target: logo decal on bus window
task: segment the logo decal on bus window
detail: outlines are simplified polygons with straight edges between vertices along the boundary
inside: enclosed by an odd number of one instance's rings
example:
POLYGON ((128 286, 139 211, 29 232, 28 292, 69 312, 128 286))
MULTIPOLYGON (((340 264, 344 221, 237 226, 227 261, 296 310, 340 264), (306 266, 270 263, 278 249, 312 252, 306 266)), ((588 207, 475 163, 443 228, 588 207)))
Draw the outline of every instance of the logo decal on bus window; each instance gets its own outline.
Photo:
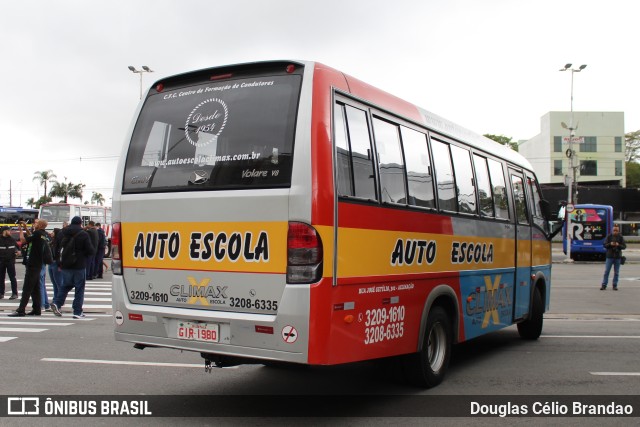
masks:
POLYGON ((185 125, 185 135, 187 140, 195 147, 204 147, 213 142, 217 142, 217 138, 223 130, 226 124, 228 117, 228 108, 225 102, 218 98, 212 98, 201 102, 193 109, 187 118, 185 125))
POLYGON ((189 179, 189 182, 193 184, 203 184, 207 182, 209 178, 209 174, 205 171, 201 170, 197 170, 193 172, 192 172, 189 179))

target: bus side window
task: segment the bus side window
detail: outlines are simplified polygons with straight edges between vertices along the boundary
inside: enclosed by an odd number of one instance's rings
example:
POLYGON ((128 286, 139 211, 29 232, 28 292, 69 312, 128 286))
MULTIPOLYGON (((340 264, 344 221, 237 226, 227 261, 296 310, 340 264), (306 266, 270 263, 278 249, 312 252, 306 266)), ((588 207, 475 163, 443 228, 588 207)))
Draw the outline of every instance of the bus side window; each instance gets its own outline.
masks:
POLYGON ((409 204, 422 207, 431 208, 436 208, 434 195, 432 170, 426 135, 422 133, 406 127, 402 126, 401 131, 406 163, 409 197, 409 204))
POLYGON ((494 217, 494 211, 492 191, 487 165, 487 160, 484 158, 474 154, 474 167, 477 184, 479 203, 479 212, 482 217, 494 217))
POLYGON ((406 203, 407 199, 405 187, 405 170, 398 130, 398 126, 374 117, 373 123, 376 147, 379 159, 379 168, 381 192, 381 201, 393 203, 406 203))
POLYGON ((476 204, 476 193, 473 176, 473 171, 471 165, 470 151, 453 145, 451 145, 451 151, 455 173, 457 194, 459 211, 461 213, 473 214, 477 213, 476 204))
POLYGON ((507 193, 502 164, 492 159, 488 159, 489 170, 493 192, 496 219, 510 219, 507 193))
POLYGON ((370 141, 370 134, 366 112, 347 105, 346 108, 347 128, 351 151, 354 185, 354 196, 360 198, 377 200, 375 174, 373 163, 373 153, 370 141))
POLYGON ((526 179, 529 185, 530 192, 531 196, 530 203, 530 211, 531 209, 534 224, 546 231, 547 229, 547 223, 544 217, 541 206, 541 198, 539 190, 535 179, 531 176, 527 175, 526 179))
POLYGON ((349 145, 344 114, 344 105, 336 103, 334 111, 334 129, 336 152, 337 186, 338 195, 343 196, 354 196, 352 170, 349 145))
POLYGON ((516 215, 517 222, 520 224, 529 224, 528 216, 527 211, 527 204, 525 190, 522 178, 518 176, 512 175, 511 177, 514 199, 516 215))
POLYGON ((438 197, 440 210, 455 212, 457 211, 457 206, 455 190, 455 184, 449 149, 449 145, 432 138, 433 159, 437 159, 436 178, 438 193, 438 197))

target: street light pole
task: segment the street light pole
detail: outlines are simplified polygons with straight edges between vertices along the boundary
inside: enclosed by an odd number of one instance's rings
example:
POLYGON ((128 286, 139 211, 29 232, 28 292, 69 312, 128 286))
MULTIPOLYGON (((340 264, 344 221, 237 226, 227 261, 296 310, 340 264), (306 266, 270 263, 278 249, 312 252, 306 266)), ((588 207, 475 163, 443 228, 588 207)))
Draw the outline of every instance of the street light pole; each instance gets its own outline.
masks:
POLYGON ((139 74, 140 78, 140 99, 142 99, 142 77, 143 73, 150 73, 154 71, 147 66, 143 65, 141 70, 137 70, 136 68, 132 66, 128 66, 128 69, 134 73, 139 74))
MULTIPOLYGON (((567 63, 560 71, 571 71, 571 97, 570 110, 571 114, 570 119, 570 123, 568 126, 563 122, 561 123, 564 128, 569 130, 570 134, 569 141, 569 149, 567 154, 569 158, 569 169, 567 177, 568 196, 567 207, 574 204, 573 189, 574 184, 576 181, 576 173, 574 164, 575 152, 573 149, 573 142, 577 128, 574 124, 573 109, 573 99, 574 73, 579 72, 586 68, 586 64, 581 65, 578 69, 572 68, 572 63, 567 63)), ((573 230, 570 213, 566 207, 565 212, 567 224, 566 230, 567 244, 567 258, 564 262, 573 262, 571 255, 571 249, 573 238, 573 230)))

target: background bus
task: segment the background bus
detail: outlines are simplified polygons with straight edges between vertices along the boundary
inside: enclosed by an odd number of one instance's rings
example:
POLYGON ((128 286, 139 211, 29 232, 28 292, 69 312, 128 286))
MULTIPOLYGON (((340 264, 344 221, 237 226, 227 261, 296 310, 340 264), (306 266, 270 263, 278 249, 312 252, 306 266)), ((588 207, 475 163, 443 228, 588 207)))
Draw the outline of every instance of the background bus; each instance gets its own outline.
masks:
POLYGON ((25 221, 29 225, 33 223, 34 220, 38 218, 39 211, 37 209, 33 209, 20 207, 10 207, 0 206, 0 226, 6 226, 13 227, 17 226, 18 222, 21 220, 25 221))
POLYGON ((24 221, 30 226, 38 217, 39 211, 35 209, 19 207, 10 207, 0 206, 0 226, 7 226, 11 228, 11 235, 18 243, 19 239, 19 233, 17 225, 19 221, 24 221))
POLYGON ((40 205, 39 217, 48 221, 47 231, 51 231, 55 228, 62 228, 64 223, 69 224, 74 215, 82 218, 84 227, 90 221, 101 224, 107 239, 107 245, 105 248, 105 257, 109 257, 111 250, 111 208, 103 206, 97 205, 73 204, 69 203, 48 203, 40 205))
MULTIPOLYGON (((277 361, 326 366, 394 356, 410 382, 430 388, 444 379, 453 344, 516 324, 523 339, 538 339, 550 296, 551 251, 547 211, 531 164, 516 152, 323 64, 308 62, 262 62, 203 70, 163 79, 155 84, 141 103, 120 159, 113 196, 113 303, 116 339, 133 343, 136 348, 165 347, 201 353, 206 367, 277 361)), ((411 78, 402 70, 395 78, 411 78)))
MULTIPOLYGON (((569 214, 571 217, 572 230, 571 259, 577 260, 586 259, 599 259, 604 260, 606 255, 606 250, 603 245, 605 237, 612 232, 614 222, 613 217, 613 207, 609 205, 587 204, 575 205, 574 211, 569 214)), ((567 235, 566 209, 565 212, 565 221, 563 227, 563 250, 566 255, 568 242, 567 235)))

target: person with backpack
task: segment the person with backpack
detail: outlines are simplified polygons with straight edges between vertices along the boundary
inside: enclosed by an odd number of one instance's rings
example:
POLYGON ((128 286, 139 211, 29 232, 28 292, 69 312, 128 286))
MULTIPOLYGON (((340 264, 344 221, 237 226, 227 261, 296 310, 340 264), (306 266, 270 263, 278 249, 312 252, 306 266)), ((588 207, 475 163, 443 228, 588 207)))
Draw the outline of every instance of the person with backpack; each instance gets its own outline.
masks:
POLYGON ((60 231, 62 238, 60 244, 60 258, 59 263, 62 273, 62 285, 59 287, 57 295, 51 304, 51 308, 54 314, 59 317, 62 316, 61 309, 70 290, 74 288, 75 292, 73 303, 73 319, 79 319, 84 318, 83 307, 86 278, 86 259, 96 251, 88 234, 82 227, 82 219, 78 216, 74 216, 70 225, 60 231))
POLYGON ((19 224, 19 235, 22 245, 30 245, 26 251, 26 268, 21 300, 18 308, 7 316, 12 317, 35 316, 40 316, 42 307, 40 289, 40 274, 45 263, 45 249, 50 251, 46 229, 48 222, 43 219, 37 219, 34 224, 34 230, 32 234, 28 229, 27 225, 23 220, 19 224), (25 312, 29 299, 32 299, 32 310, 28 313, 25 312))

